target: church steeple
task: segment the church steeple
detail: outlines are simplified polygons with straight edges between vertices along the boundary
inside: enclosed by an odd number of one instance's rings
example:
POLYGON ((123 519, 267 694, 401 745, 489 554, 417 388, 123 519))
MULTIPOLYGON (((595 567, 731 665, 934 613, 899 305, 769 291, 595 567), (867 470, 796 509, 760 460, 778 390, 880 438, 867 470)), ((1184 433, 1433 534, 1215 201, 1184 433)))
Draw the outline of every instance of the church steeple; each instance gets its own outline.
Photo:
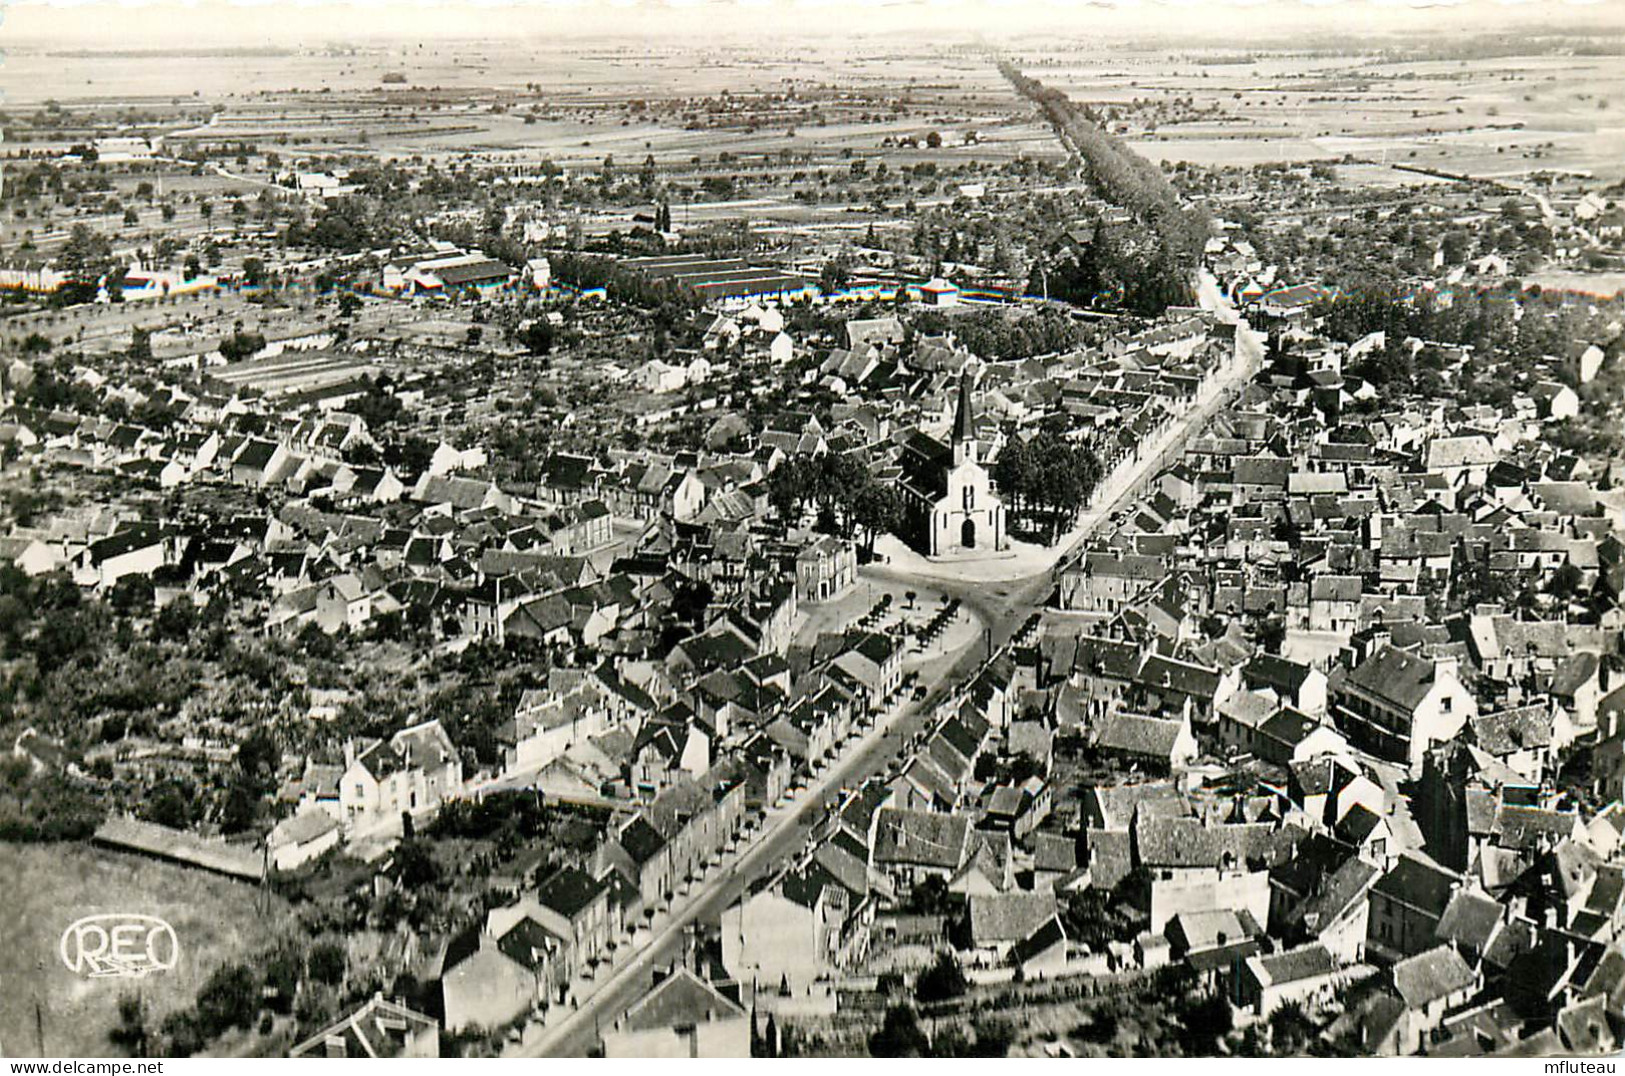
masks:
POLYGON ((971 395, 973 378, 968 365, 961 375, 953 437, 954 462, 956 466, 967 460, 975 462, 977 457, 976 434, 971 395))

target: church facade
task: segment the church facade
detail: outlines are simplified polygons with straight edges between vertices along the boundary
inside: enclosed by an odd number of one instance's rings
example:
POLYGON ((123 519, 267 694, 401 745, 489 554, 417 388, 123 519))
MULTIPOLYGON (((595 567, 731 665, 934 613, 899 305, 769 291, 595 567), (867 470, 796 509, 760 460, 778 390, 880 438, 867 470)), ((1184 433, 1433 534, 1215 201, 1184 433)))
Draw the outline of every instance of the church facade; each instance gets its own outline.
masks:
POLYGON ((904 538, 919 552, 930 557, 953 556, 980 550, 996 551, 1008 548, 1005 509, 979 459, 979 447, 972 408, 972 377, 968 369, 961 377, 951 446, 916 431, 904 445, 901 489, 905 506, 904 538))

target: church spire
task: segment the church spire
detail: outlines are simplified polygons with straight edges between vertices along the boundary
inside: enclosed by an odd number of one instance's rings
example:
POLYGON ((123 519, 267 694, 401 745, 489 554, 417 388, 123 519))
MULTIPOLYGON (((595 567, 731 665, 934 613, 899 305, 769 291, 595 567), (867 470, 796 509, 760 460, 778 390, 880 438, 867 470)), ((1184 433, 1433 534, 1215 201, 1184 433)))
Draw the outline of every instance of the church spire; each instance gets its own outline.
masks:
POLYGON ((961 376, 954 431, 954 440, 956 444, 976 440, 976 434, 971 399, 972 375, 967 365, 961 376))

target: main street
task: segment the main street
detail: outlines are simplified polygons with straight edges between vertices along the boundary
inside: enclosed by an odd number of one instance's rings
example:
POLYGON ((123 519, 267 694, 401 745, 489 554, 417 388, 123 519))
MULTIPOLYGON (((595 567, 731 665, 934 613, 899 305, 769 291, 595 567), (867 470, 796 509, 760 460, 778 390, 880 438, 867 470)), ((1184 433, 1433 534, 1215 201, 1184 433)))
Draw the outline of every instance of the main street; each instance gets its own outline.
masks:
MULTIPOLYGON (((739 898, 751 880, 766 874, 801 850, 809 830, 824 816, 833 791, 857 786, 886 771, 889 762, 903 753, 906 744, 929 724, 933 713, 953 686, 970 674, 985 657, 984 649, 978 643, 968 647, 921 701, 908 701, 888 712, 831 766, 807 785, 789 806, 770 813, 764 830, 735 862, 723 869, 714 869, 682 903, 678 912, 656 930, 632 959, 610 972, 610 977, 563 1022, 548 1028, 535 1042, 515 1052, 520 1056, 584 1056, 598 1048, 601 1028, 613 1023, 650 987, 652 971, 677 959, 685 932, 695 922, 716 922, 730 904, 739 898)), ((1030 606, 1013 607, 998 627, 1005 636, 1024 618, 1030 606)))

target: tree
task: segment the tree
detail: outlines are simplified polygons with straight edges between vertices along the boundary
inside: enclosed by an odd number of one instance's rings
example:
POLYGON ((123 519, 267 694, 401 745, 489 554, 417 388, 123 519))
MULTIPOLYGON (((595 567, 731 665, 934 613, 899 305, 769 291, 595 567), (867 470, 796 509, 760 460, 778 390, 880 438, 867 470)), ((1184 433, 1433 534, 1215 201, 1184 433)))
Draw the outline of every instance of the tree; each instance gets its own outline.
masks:
POLYGON ((139 993, 127 993, 120 996, 118 1003, 119 1022, 109 1034, 110 1041, 124 1049, 133 1057, 145 1057, 148 1038, 145 1022, 145 1009, 139 993))
POLYGON ((923 1057, 929 1055, 929 1044, 912 1008, 906 1005, 898 1005, 888 1009, 883 1019, 882 1026, 869 1038, 869 1051, 873 1057, 923 1057))
POLYGON ((950 896, 945 879, 934 876, 927 876, 914 886, 909 894, 906 907, 911 914, 922 915, 945 915, 949 912, 950 896))
POLYGON ((799 518, 808 495, 808 483, 804 467, 798 458, 792 457, 771 472, 768 478, 768 501, 783 526, 789 527, 799 518))
POLYGON ((221 356, 229 362, 238 362, 248 359, 266 346, 265 336, 256 332, 248 332, 238 329, 232 336, 222 340, 218 348, 221 356))
POLYGON ((853 492, 849 510, 853 521, 864 532, 863 545, 867 559, 872 559, 876 540, 881 533, 895 532, 901 524, 903 513, 903 503, 895 487, 879 485, 865 470, 866 480, 853 492))
POLYGON ((1275 1056, 1291 1056, 1302 1055, 1314 1040, 1319 1029, 1308 1017, 1300 1003, 1295 1001, 1285 1001, 1271 1015, 1269 1021, 1272 1051, 1275 1056))
POLYGON ((942 1001, 962 996, 968 988, 968 984, 958 960, 950 953, 944 952, 930 968, 920 974, 916 982, 916 999, 923 1003, 942 1001))
POLYGON ((436 885, 440 876, 440 868, 429 849, 422 841, 403 841, 397 846, 394 856, 401 883, 411 889, 421 889, 436 885))
POLYGON ((671 604, 672 612, 681 620, 697 627, 703 623, 706 611, 710 606, 714 596, 713 588, 704 580, 696 580, 679 586, 671 604))
POLYGON ((265 964, 265 992, 267 1005, 276 1012, 286 1014, 292 1010, 304 964, 297 951, 285 945, 271 954, 265 964))
POLYGON ((84 223, 77 223, 70 230, 69 236, 56 260, 58 269, 69 278, 83 283, 94 284, 101 279, 107 270, 111 259, 111 245, 108 238, 96 232, 84 223))
POLYGON ((146 819, 157 824, 177 829, 188 828, 191 822, 192 799, 173 783, 162 785, 155 793, 149 795, 144 814, 146 819))
POLYGON ((152 331, 138 326, 132 330, 132 337, 130 346, 126 354, 132 362, 145 363, 152 361, 151 339, 152 331))
POLYGON ((937 149, 942 146, 942 138, 939 132, 934 130, 927 133, 925 141, 928 148, 937 149))
POLYGON ((1286 636, 1286 628, 1284 620, 1278 616, 1269 616, 1262 619, 1256 631, 1256 641, 1267 654, 1279 655, 1284 644, 1286 636))
POLYGON ((248 1027, 260 1009, 260 979, 249 966, 241 964, 228 964, 217 969, 205 983, 199 993, 196 1009, 199 1028, 207 1038, 212 1038, 234 1027, 248 1027))
POLYGON ((1220 1039, 1232 1029, 1233 1019, 1229 1003, 1222 995, 1212 994, 1183 1006, 1177 1014, 1180 1041, 1186 1056, 1212 1055, 1220 1039))
POLYGON ((518 342, 534 355, 548 355, 552 350, 555 339, 554 328, 546 318, 536 318, 518 334, 518 342))
POLYGON ((261 728, 254 731, 239 744, 236 760, 238 767, 244 775, 257 784, 267 788, 274 779, 281 755, 274 738, 267 730, 261 728))
POLYGON ((314 945, 307 958, 307 973, 313 981, 337 987, 342 984, 346 972, 347 958, 345 948, 329 941, 314 945))
POLYGON ((220 825, 223 832, 233 834, 245 832, 253 826, 257 818, 259 809, 259 797, 251 785, 238 774, 228 790, 222 812, 220 825))

